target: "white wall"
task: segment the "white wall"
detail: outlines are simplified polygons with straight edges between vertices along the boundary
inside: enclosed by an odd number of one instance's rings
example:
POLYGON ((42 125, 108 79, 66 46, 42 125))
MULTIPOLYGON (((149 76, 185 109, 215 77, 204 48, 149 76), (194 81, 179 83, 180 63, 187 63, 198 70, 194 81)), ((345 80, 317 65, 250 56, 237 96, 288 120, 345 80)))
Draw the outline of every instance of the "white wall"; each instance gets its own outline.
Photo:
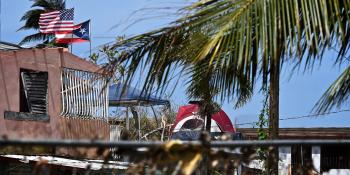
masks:
POLYGON ((328 172, 324 172, 323 175, 350 175, 350 170, 348 169, 332 169, 328 172))
POLYGON ((280 147, 279 150, 279 159, 280 159, 279 163, 279 167, 278 174, 284 175, 288 175, 289 171, 289 167, 291 163, 291 147, 280 147))

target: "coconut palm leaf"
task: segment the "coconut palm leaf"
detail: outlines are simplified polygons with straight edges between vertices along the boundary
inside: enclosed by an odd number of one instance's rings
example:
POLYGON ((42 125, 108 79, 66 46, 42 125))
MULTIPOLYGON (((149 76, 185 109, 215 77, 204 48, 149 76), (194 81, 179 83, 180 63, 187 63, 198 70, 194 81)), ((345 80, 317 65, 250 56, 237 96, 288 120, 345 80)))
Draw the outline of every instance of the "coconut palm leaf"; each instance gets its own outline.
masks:
POLYGON ((315 111, 319 113, 323 113, 329 111, 334 107, 340 108, 344 102, 348 100, 350 93, 350 66, 348 66, 344 71, 332 84, 323 95, 314 108, 315 111))
POLYGON ((40 7, 48 11, 60 10, 65 9, 65 0, 34 0, 34 2, 32 6, 30 7, 40 7))
POLYGON ((25 21, 25 23, 22 27, 18 29, 18 31, 21 30, 35 29, 39 29, 39 20, 40 14, 45 12, 44 10, 40 9, 33 9, 35 10, 30 10, 28 11, 22 16, 21 21, 25 21))
POLYGON ((20 45, 22 45, 26 43, 37 41, 48 41, 54 39, 54 34, 46 34, 40 33, 37 33, 27 36, 24 38, 22 40, 19 44, 20 45))
POLYGON ((187 93, 188 97, 192 99, 200 100, 211 101, 216 98, 217 99, 222 100, 226 99, 230 101, 234 100, 236 104, 235 103, 235 107, 239 107, 246 103, 250 98, 252 94, 252 88, 249 81, 243 76, 239 76, 237 73, 233 72, 228 73, 224 72, 219 69, 212 69, 207 62, 206 63, 204 59, 202 62, 192 65, 189 69, 191 70, 189 79, 187 83, 188 84, 187 93), (225 85, 219 83, 228 82, 234 79, 230 76, 226 76, 228 75, 237 76, 234 78, 238 80, 237 85, 239 93, 235 94, 231 92, 232 88, 224 88, 225 85), (225 80, 220 80, 223 78, 228 78, 225 80))
POLYGON ((312 65, 315 60, 321 59, 324 50, 332 43, 340 44, 339 61, 345 56, 349 43, 349 14, 350 2, 335 0, 268 0, 208 0, 196 3, 190 7, 181 10, 187 14, 167 27, 136 36, 114 44, 112 48, 124 52, 122 60, 128 62, 129 68, 129 81, 140 66, 148 66, 149 70, 145 86, 148 91, 152 85, 162 86, 167 76, 168 69, 184 66, 188 73, 193 73, 192 65, 203 60, 213 69, 219 71, 213 76, 214 86, 219 90, 223 99, 233 93, 242 91, 241 83, 251 82, 253 86, 256 78, 262 77, 263 86, 266 86, 270 68, 270 62, 278 58, 282 64, 288 58, 300 64, 304 59, 307 65, 312 65))
MULTIPOLYGON (((31 29, 38 30, 39 28, 39 22, 40 14, 48 11, 59 10, 65 9, 65 0, 32 0, 34 1, 32 6, 31 7, 36 9, 28 10, 22 17, 20 21, 24 21, 25 23, 23 26, 18 29, 18 31, 21 30, 27 30, 31 29)), ((29 36, 26 36, 20 43, 20 45, 23 44, 30 42, 36 41, 40 41, 44 42, 48 39, 53 39, 52 35, 45 36, 45 34, 41 34, 37 33, 29 36)))

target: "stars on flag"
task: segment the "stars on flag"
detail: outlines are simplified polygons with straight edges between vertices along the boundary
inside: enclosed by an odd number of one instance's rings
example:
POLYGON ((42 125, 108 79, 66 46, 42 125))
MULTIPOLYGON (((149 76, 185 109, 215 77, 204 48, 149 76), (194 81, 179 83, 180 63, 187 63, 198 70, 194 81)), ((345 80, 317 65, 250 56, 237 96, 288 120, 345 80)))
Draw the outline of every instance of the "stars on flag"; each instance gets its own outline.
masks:
POLYGON ((74 25, 74 8, 70 8, 72 9, 66 9, 53 11, 40 14, 39 23, 39 29, 41 33, 49 34, 54 33, 56 38, 56 42, 59 43, 67 43, 65 44, 76 42, 83 42, 90 41, 90 20, 89 20, 77 25, 74 25))

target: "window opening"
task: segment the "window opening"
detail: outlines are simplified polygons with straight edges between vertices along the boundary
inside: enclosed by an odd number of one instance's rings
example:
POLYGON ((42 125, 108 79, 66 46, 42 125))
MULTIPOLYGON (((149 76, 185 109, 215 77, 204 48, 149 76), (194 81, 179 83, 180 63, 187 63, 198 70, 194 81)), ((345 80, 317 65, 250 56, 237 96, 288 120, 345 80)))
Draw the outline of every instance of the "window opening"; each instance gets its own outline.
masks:
POLYGON ((48 83, 48 73, 46 72, 42 72, 22 69, 19 71, 21 72, 20 99, 20 112, 28 112, 34 114, 47 114, 47 105, 48 83))

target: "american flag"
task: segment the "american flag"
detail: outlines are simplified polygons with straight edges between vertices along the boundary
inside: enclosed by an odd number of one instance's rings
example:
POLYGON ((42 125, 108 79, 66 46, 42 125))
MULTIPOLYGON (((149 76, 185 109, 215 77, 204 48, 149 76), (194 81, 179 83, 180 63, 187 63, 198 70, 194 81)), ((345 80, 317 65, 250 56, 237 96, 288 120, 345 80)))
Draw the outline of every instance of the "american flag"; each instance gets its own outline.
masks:
POLYGON ((40 14, 39 23, 39 29, 41 33, 71 33, 74 29, 73 19, 74 17, 74 8, 70 8, 72 9, 59 10, 40 14))

